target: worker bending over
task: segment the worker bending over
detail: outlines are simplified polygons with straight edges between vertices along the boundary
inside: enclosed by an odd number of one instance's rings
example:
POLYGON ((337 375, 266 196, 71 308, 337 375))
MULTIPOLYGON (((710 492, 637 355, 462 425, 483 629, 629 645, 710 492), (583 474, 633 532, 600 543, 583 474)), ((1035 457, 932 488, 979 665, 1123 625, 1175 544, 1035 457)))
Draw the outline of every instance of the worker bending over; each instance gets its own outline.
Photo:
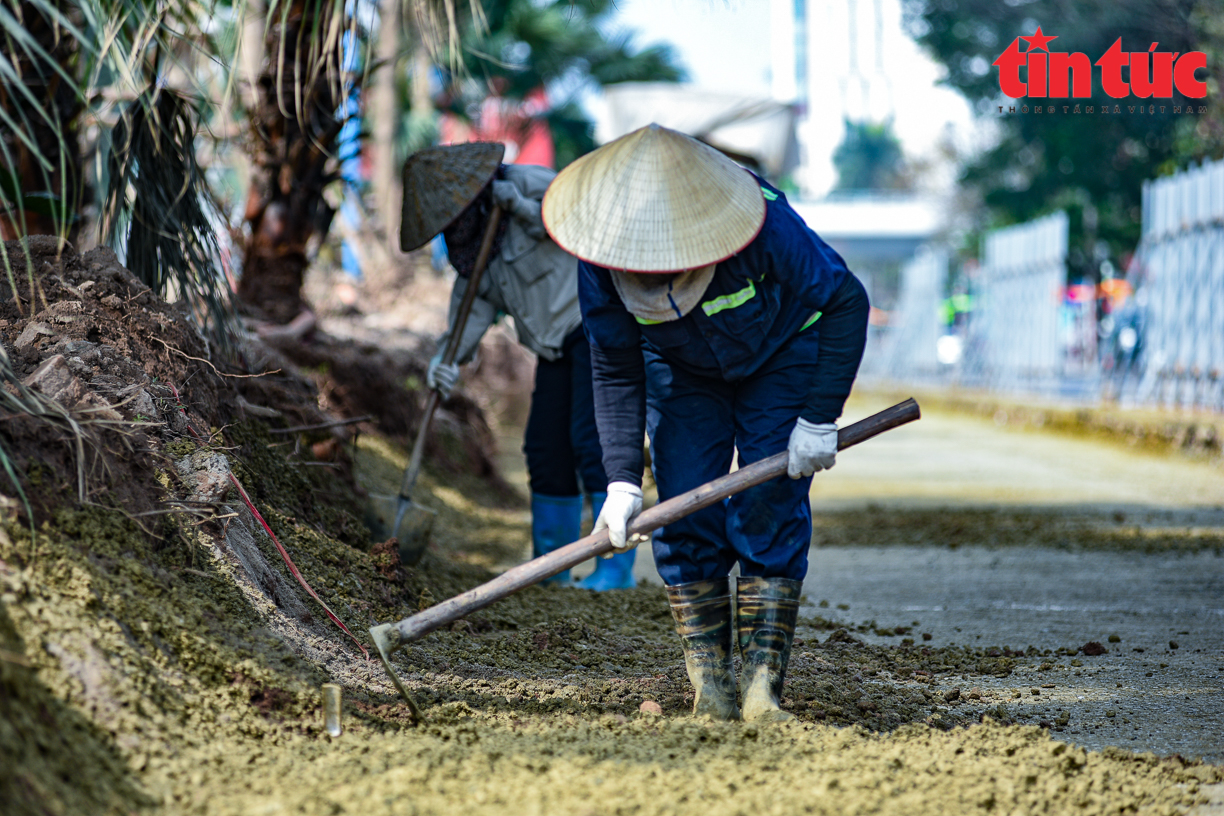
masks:
POLYGON ((864 288, 838 255, 793 212, 784 195, 703 142, 652 124, 604 146, 570 165, 556 178, 543 202, 543 219, 554 241, 580 258, 578 290, 593 365, 595 409, 609 486, 596 529, 606 527, 617 553, 636 546, 626 527, 642 509, 643 434, 648 435, 660 502, 728 474, 736 448, 741 467, 786 450, 789 478, 779 477, 665 526, 654 534, 654 556, 667 591, 695 694, 694 714, 745 720, 791 720, 779 705, 811 540, 810 480, 813 472, 833 466, 837 449, 837 425, 863 353, 869 305, 864 288), (739 702, 732 667, 733 638, 743 655, 739 702), (739 566, 734 619, 728 575, 737 561, 739 566))
MULTIPOLYGON (((607 483, 595 424, 589 346, 580 326, 575 258, 557 246, 544 231, 540 215, 541 198, 555 174, 545 167, 501 164, 502 144, 473 143, 429 148, 411 156, 405 166, 401 247, 406 251, 422 246, 440 232, 445 240, 450 261, 458 275, 451 295, 447 333, 442 336, 428 370, 426 383, 446 399, 459 377, 459 365, 471 360, 484 334, 502 313, 512 316, 519 341, 537 355, 538 362, 524 446, 531 491, 533 558, 579 539, 584 490, 591 498, 593 514, 598 516, 604 503, 607 483), (452 365, 442 359, 495 205, 504 212, 452 365)), ((598 563, 596 571, 578 586, 598 590, 634 587, 632 552, 598 563)), ((568 570, 551 580, 569 585, 568 570)))

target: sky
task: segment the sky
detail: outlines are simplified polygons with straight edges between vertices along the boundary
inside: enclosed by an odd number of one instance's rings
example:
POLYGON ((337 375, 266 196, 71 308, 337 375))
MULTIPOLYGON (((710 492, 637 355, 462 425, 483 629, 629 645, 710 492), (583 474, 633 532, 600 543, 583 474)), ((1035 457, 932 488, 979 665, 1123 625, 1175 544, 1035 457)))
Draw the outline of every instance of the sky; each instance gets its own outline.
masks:
POLYGON ((770 94, 770 0, 615 0, 619 11, 613 21, 639 32, 638 45, 665 42, 674 45, 694 84, 736 92, 770 94))
MULTIPOLYGON (((808 186, 815 195, 828 190, 835 178, 830 157, 841 137, 841 116, 880 120, 892 115, 895 129, 910 157, 931 156, 941 138, 951 138, 964 150, 981 139, 967 103, 957 92, 937 85, 943 69, 926 55, 902 30, 900 0, 808 0, 814 32, 828 32, 819 46, 820 59, 825 59, 831 79, 812 89, 811 121, 799 131, 807 146, 811 168, 808 186), (856 30, 858 72, 851 72, 850 30, 856 30)), ((771 0, 616 0, 618 11, 610 23, 637 31, 637 44, 671 43, 696 87, 771 97, 776 89, 772 68, 771 0)), ((598 99, 588 105, 598 115, 598 99)))

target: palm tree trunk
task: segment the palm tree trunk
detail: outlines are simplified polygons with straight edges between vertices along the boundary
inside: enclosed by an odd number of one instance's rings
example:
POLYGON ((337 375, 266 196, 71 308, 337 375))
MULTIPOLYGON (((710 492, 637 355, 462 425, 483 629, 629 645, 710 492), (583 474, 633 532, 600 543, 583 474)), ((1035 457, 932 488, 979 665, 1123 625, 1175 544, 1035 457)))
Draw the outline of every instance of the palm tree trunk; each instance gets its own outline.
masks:
POLYGON ((375 77, 371 98, 373 163, 371 178, 375 201, 375 207, 386 233, 388 251, 395 252, 398 248, 398 223, 400 215, 399 186, 400 174, 396 166, 395 147, 395 134, 400 112, 397 102, 396 83, 397 59, 400 49, 401 5, 399 0, 386 0, 382 3, 377 57, 381 65, 375 77))
POLYGON ((342 39, 343 5, 327 0, 290 0, 268 28, 265 37, 265 63, 258 79, 257 104, 251 115, 255 156, 245 215, 250 230, 238 295, 252 313, 285 324, 307 307, 300 291, 308 262, 307 248, 312 238, 322 239, 327 234, 334 212, 324 199, 323 189, 337 177, 329 164, 342 123, 336 116, 343 90, 342 39))
MULTIPOLYGON (((0 81, 0 106, 6 117, 0 120, 0 238, 5 240, 32 234, 55 234, 75 239, 75 215, 79 211, 83 190, 77 123, 82 103, 72 83, 64 78, 74 74, 77 55, 77 43, 54 16, 48 16, 32 3, 21 0, 1 0, 46 55, 19 44, 8 30, 3 33, 0 47, 17 74, 16 82, 0 81)), ((61 0, 51 0, 59 14, 67 16, 69 5, 61 0)))

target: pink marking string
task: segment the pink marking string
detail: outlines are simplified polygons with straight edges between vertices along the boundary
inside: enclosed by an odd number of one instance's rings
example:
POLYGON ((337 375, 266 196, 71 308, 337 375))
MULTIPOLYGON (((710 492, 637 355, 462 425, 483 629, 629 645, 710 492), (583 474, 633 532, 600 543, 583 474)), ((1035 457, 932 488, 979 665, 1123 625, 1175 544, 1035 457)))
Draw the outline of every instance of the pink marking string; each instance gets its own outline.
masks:
MULTIPOLYGON (((241 499, 274 543, 290 572, 311 597, 318 602, 330 619, 346 634, 354 641, 368 661, 370 653, 349 629, 334 613, 306 581, 294 563, 287 551, 257 509, 236 477, 230 472, 229 479, 237 489, 241 499)), ((201 445, 207 445, 192 425, 175 386, 170 384, 179 410, 184 417, 188 430, 201 445)))

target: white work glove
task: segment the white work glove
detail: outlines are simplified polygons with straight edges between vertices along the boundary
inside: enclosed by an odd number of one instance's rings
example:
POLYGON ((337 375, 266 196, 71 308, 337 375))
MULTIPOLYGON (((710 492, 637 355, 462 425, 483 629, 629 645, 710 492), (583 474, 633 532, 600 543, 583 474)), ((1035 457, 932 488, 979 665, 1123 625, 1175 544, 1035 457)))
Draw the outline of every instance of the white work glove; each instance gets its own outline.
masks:
MULTIPOLYGON (((622 553, 634 548, 640 543, 648 539, 649 535, 635 534, 627 537, 627 529, 629 522, 641 512, 643 501, 641 488, 628 482, 619 481, 608 484, 607 497, 593 528, 593 534, 607 528, 615 553, 622 553)), ((610 553, 603 557, 611 557, 610 553)))
POLYGON ((459 377, 460 371, 458 364, 446 364, 442 362, 443 353, 439 352, 431 358, 426 378, 426 383, 429 388, 438 391, 443 400, 448 398, 459 377))
POLYGON ((836 423, 812 423, 800 417, 791 433, 788 446, 788 476, 794 480, 834 466, 838 443, 838 428, 836 423))
POLYGON ((495 204, 503 210, 509 212, 515 212, 521 196, 514 184, 507 180, 494 180, 492 184, 492 197, 495 204))

